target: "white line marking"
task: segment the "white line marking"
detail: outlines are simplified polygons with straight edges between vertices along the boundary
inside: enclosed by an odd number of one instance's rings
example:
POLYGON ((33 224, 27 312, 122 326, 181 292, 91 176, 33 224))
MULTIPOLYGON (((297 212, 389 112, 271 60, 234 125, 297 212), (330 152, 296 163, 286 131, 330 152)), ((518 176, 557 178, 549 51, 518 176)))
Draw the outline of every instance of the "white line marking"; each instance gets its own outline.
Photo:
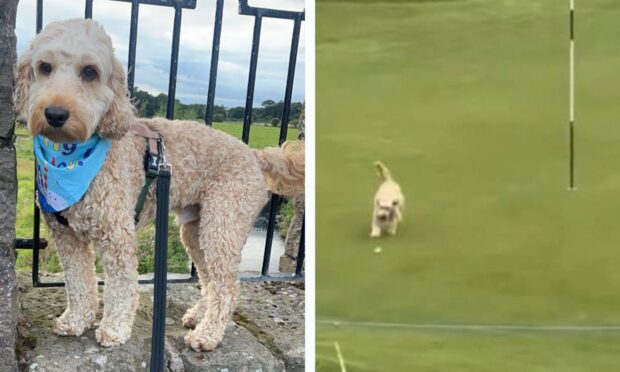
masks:
POLYGON ((575 45, 574 41, 570 41, 570 74, 569 78, 570 94, 569 106, 570 110, 569 115, 569 119, 573 125, 575 118, 575 75, 574 77, 575 71, 575 61, 574 63, 575 55, 575 45))
POLYGON ((575 0, 569 0, 569 125, 570 140, 569 147, 570 164, 569 167, 570 176, 569 185, 569 190, 574 190, 574 167, 575 152, 574 145, 575 147, 574 139, 575 117, 575 0))
POLYGON ((317 323, 331 325, 335 327, 356 327, 379 328, 390 328, 432 330, 472 331, 519 331, 542 332, 620 332, 620 325, 541 325, 493 324, 486 325, 484 324, 429 324, 374 322, 362 322, 335 320, 317 320, 317 323))
MULTIPOLYGON (((353 361, 349 358, 346 362, 349 367, 353 367, 357 370, 375 371, 379 371, 378 370, 368 367, 365 363, 353 361)), ((324 355, 319 353, 316 354, 316 359, 318 360, 322 360, 326 361, 330 363, 338 364, 338 360, 336 357, 324 355)), ((333 346, 333 343, 330 342, 330 346, 333 346)), ((319 365, 319 368, 316 370, 321 370, 319 365)))
POLYGON ((335 341, 334 344, 336 351, 340 367, 341 372, 346 372, 346 368, 344 359, 339 345, 337 341, 335 341))

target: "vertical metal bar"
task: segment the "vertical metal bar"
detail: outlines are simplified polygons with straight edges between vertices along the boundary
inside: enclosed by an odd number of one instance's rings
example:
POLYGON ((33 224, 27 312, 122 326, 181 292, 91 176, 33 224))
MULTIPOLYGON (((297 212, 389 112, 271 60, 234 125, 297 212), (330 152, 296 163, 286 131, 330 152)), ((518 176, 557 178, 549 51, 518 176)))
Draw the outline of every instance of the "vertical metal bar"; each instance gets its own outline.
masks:
POLYGON ((569 13, 569 189, 575 189, 575 26, 574 14, 575 12, 575 4, 574 0, 569 0, 569 4, 570 8, 569 13))
POLYGON ((170 174, 168 170, 162 171, 160 167, 160 173, 157 179, 157 189, 156 193, 157 197, 155 242, 155 262, 154 285, 153 315, 150 372, 162 372, 164 369, 164 346, 165 328, 166 308, 167 262, 168 230, 169 189, 170 183, 170 174))
POLYGON ((301 14, 297 16, 294 22, 294 26, 291 44, 291 49, 290 53, 288 71, 282 117, 280 132, 279 143, 280 145, 286 141, 291 106, 292 90, 294 82, 295 70, 297 58, 301 23, 301 14))
POLYGON ((191 279, 192 278, 196 278, 197 273, 195 265, 192 263, 190 274, 191 279))
POLYGON ((242 138, 243 142, 247 144, 249 141, 249 135, 252 116, 252 110, 254 95, 254 91, 256 76, 257 62, 260 43, 260 38, 262 22, 262 14, 258 9, 255 20, 253 35, 252 51, 251 56, 246 99, 245 111, 243 127, 242 138))
POLYGON ((302 223, 300 240, 298 250, 296 261, 296 266, 295 273, 298 277, 302 275, 304 259, 305 259, 305 217, 302 223))
POLYGON ((177 2, 175 8, 174 24, 172 46, 170 66, 169 86, 166 116, 169 120, 172 120, 174 116, 174 109, 176 89, 177 73, 178 62, 179 44, 181 26, 182 10, 181 3, 177 2))
POLYGON ((43 19, 43 0, 37 0, 36 19, 36 32, 37 34, 41 31, 42 27, 43 19))
MULTIPOLYGON (((34 210, 33 233, 32 279, 33 287, 39 287, 39 264, 40 242, 40 211, 36 202, 37 194, 36 182, 37 178, 37 168, 35 163, 34 170, 34 178, 35 182, 34 195, 34 210)), ((37 0, 36 15, 36 32, 37 34, 42 30, 43 16, 43 0, 37 0)))
POLYGON ((214 108, 214 101, 216 86, 219 56, 221 33, 223 14, 224 0, 217 0, 216 5, 216 10, 214 26, 212 49, 210 68, 210 73, 208 90, 207 105, 205 119, 206 125, 212 125, 212 121, 214 108))
POLYGON ((92 19, 93 0, 86 0, 85 11, 85 18, 88 19, 92 19))
POLYGON ((269 271, 270 260, 274 233, 275 229, 275 222, 276 216, 278 212, 280 201, 280 197, 276 194, 272 194, 270 206, 268 227, 267 228, 265 246, 262 266, 261 273, 264 276, 268 275, 269 271))
POLYGON ((139 8, 139 0, 132 0, 130 31, 129 49, 128 60, 128 88, 130 96, 133 96, 134 86, 135 68, 135 64, 137 41, 138 22, 139 8))
MULTIPOLYGON (((223 0, 217 0, 216 7, 216 12, 214 26, 214 30, 212 48, 212 52, 210 70, 210 77, 208 91, 207 107, 205 117, 205 123, 210 126, 212 125, 212 121, 214 100, 217 76, 218 63, 219 59, 219 53, 223 15, 223 10, 224 4, 223 0)), ((197 274, 195 264, 192 262, 190 274, 190 279, 197 279, 197 274)))
MULTIPOLYGON (((165 172, 159 172, 157 184, 156 240, 153 315, 153 322, 150 372, 163 372, 164 358, 164 346, 166 303, 167 260, 168 210, 168 193, 170 178, 170 174, 165 172)), ((177 2, 175 8, 171 57, 168 97, 166 117, 171 120, 174 116, 174 110, 179 46, 182 12, 181 4, 177 2)))
MULTIPOLYGON (((32 267, 32 279, 33 287, 38 287, 39 281, 39 263, 40 241, 40 211, 38 206, 36 203, 37 192, 35 186, 35 192, 34 213, 33 236, 33 244, 32 267)), ((36 183, 37 172, 36 169, 36 164, 35 166, 35 185, 36 183)))

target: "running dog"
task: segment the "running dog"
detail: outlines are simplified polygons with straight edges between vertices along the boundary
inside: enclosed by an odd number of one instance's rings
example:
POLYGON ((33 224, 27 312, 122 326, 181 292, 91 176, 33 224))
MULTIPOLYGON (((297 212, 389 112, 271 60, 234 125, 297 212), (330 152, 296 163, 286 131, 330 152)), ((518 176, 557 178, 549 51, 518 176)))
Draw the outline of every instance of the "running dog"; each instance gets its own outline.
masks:
POLYGON ((397 231, 398 225, 403 219, 403 212, 405 200, 400 187, 398 183, 393 179, 389 170, 382 162, 378 161, 374 163, 377 168, 382 181, 374 197, 374 202, 370 236, 373 238, 379 238, 386 234, 395 235, 397 231))

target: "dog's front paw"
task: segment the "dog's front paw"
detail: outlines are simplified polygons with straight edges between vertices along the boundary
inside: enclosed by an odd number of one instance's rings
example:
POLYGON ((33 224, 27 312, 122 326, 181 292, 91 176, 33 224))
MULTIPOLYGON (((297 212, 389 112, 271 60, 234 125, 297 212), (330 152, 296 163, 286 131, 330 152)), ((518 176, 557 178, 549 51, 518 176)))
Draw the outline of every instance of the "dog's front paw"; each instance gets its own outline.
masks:
POLYGON ((191 348, 195 351, 199 352, 204 351, 209 351, 215 349, 221 341, 223 337, 223 334, 217 332, 213 334, 204 331, 194 330, 189 332, 188 332, 184 339, 185 339, 185 344, 191 348))
POLYGON ((188 309, 184 316, 182 318, 182 323, 184 327, 193 329, 194 328, 195 328, 202 318, 198 316, 195 312, 193 308, 192 309, 188 309))
POLYGON ((78 336, 82 335, 85 331, 91 328, 94 323, 94 314, 91 316, 80 316, 65 312, 64 314, 54 320, 53 332, 58 335, 65 336, 78 336))
POLYGON ((370 238, 380 238, 381 236, 381 232, 382 232, 380 227, 374 223, 371 226, 370 238))
POLYGON ((193 307, 187 310, 182 319, 182 323, 184 327, 189 328, 195 328, 200 322, 204 317, 206 310, 206 305, 205 301, 201 298, 193 307))
POLYGON ((106 347, 110 347, 120 345, 126 343, 129 339, 131 335, 131 329, 126 332, 119 332, 113 329, 108 327, 100 326, 96 331, 96 339, 100 345, 106 347))

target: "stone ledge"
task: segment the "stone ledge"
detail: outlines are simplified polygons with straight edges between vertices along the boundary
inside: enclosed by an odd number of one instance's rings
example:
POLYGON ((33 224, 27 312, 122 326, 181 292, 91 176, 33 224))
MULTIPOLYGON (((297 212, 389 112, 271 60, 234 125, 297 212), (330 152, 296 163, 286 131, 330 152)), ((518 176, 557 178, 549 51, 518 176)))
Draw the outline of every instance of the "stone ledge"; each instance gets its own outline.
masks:
MULTIPOLYGON (((242 283, 238 309, 234 317, 236 321, 229 324, 224 340, 216 350, 204 353, 193 352, 184 345, 183 337, 187 331, 181 324, 180 320, 186 309, 200 296, 197 284, 172 284, 168 286, 168 306, 166 324, 166 356, 167 370, 175 372, 212 371, 303 371, 304 353, 304 296, 303 283, 242 283)), ((96 342, 93 329, 78 337, 59 337, 52 333, 52 321, 64 311, 65 299, 64 288, 32 288, 28 274, 20 274, 19 279, 22 289, 20 300, 22 315, 19 331, 21 337, 20 362, 22 370, 46 372, 97 371, 147 371, 150 360, 150 344, 152 305, 152 285, 140 286, 140 303, 131 339, 126 345, 110 348, 100 347, 96 342)), ((62 280, 62 277, 55 276, 47 280, 62 280)))

